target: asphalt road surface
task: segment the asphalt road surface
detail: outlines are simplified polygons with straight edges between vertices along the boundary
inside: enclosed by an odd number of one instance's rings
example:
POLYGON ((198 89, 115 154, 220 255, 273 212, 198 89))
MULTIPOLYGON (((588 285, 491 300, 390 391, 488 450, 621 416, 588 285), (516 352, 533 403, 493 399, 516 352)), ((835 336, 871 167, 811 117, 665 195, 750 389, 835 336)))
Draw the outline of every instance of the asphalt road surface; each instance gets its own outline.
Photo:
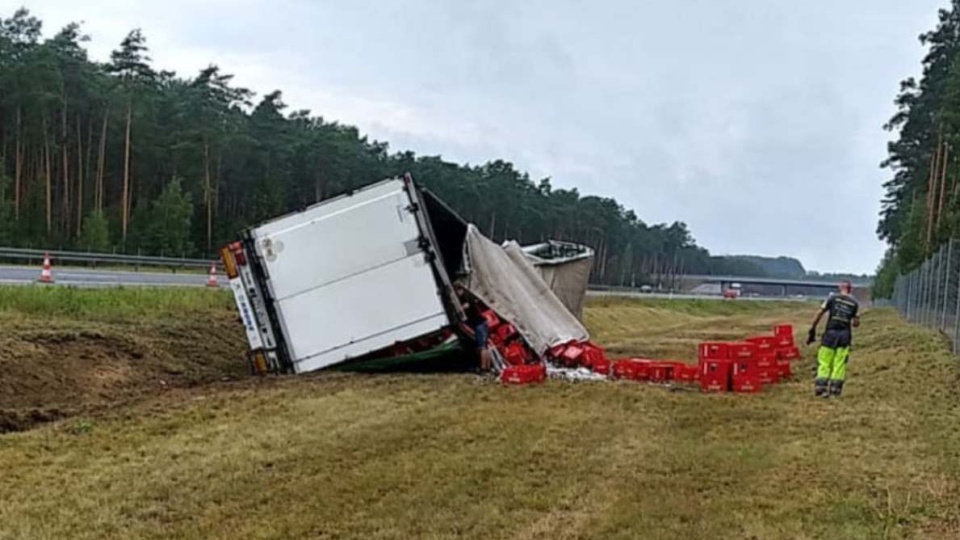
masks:
MULTIPOLYGON (((86 269, 65 267, 61 268, 53 267, 54 285, 82 287, 131 287, 136 286, 159 287, 206 287, 209 278, 208 274, 188 273, 137 272, 133 271, 86 269)), ((0 266, 0 285, 20 285, 37 284, 41 269, 33 267, 0 266)), ((610 297, 676 299, 711 299, 722 300, 720 296, 707 296, 684 294, 654 293, 645 293, 630 291, 588 291, 588 297, 610 297)), ((740 300, 804 300, 804 299, 776 297, 745 297, 740 300)), ((218 285, 222 288, 230 287, 223 273, 217 275, 218 285)))
MULTIPOLYGON (((208 274, 139 272, 114 270, 81 269, 68 267, 60 269, 53 267, 54 285, 82 287, 109 287, 132 286, 173 287, 206 287, 209 278, 208 274)), ((40 276, 40 269, 29 267, 0 267, 0 285, 23 285, 37 283, 40 276)), ((227 287, 228 283, 224 274, 219 274, 216 279, 221 287, 227 287)))

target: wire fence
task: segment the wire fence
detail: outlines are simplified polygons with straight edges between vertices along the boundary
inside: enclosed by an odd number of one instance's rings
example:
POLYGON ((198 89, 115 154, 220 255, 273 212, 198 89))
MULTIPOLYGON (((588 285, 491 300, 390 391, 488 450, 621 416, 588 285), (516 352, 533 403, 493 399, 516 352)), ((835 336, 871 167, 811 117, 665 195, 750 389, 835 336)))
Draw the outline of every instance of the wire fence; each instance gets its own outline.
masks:
POLYGON ((932 257, 911 273, 899 277, 896 282, 891 303, 909 322, 939 330, 950 338, 953 345, 954 353, 960 353, 960 240, 951 239, 932 257))

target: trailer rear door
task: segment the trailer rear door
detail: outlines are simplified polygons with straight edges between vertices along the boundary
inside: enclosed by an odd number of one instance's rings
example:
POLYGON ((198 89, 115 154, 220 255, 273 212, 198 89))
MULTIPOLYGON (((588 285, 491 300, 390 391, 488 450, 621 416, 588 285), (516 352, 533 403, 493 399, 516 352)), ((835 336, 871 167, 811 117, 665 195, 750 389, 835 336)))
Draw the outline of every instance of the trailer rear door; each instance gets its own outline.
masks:
POLYGON ((299 373, 316 370, 436 331, 450 324, 438 287, 434 269, 425 251, 427 237, 419 228, 412 197, 402 179, 385 181, 343 197, 322 203, 298 213, 276 219, 250 231, 253 242, 295 371, 299 373))

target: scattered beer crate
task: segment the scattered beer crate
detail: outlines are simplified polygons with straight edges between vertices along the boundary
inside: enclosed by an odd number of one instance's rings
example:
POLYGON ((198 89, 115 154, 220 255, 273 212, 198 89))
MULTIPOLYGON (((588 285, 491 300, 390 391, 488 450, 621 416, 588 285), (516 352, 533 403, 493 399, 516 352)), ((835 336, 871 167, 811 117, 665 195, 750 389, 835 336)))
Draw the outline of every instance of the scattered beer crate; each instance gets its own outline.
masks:
POLYGON ((712 360, 711 359, 700 361, 699 380, 702 392, 726 392, 730 390, 733 364, 729 359, 712 360))
POLYGON ((507 367, 501 372, 500 379, 503 383, 520 385, 538 383, 542 382, 547 378, 546 365, 542 363, 531 365, 513 365, 507 367))

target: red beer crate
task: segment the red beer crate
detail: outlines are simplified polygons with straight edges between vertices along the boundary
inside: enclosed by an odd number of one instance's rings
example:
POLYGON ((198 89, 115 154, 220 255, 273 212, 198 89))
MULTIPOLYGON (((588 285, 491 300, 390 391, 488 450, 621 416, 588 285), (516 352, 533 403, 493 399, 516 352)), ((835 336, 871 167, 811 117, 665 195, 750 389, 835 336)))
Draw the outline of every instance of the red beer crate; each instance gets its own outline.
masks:
POLYGON ((699 345, 699 360, 724 360, 729 358, 729 343, 717 342, 704 342, 699 345))
POLYGON ((776 365, 777 355, 772 352, 766 352, 758 354, 755 359, 755 363, 757 368, 761 369, 768 368, 774 368, 776 365))
POLYGON ((778 348, 786 348, 795 346, 794 340, 792 335, 790 336, 780 336, 776 337, 776 343, 778 348))
POLYGON ((558 359, 561 357, 568 346, 577 344, 574 342, 570 342, 556 345, 549 349, 548 353, 552 358, 558 359))
POLYGON ((487 323, 489 328, 492 328, 500 324, 500 320, 496 314, 493 310, 486 310, 480 315, 485 319, 487 323))
POLYGON ((610 375, 611 371, 611 363, 608 359, 604 358, 599 360, 595 360, 592 364, 588 366, 591 370, 599 374, 606 375, 610 375))
POLYGON ((699 367, 679 362, 675 364, 674 371, 674 380, 680 382, 695 382, 699 381, 700 371, 699 367))
POLYGON ((699 370, 699 378, 702 392, 727 392, 730 388, 730 381, 732 369, 732 362, 728 360, 705 360, 700 363, 699 370))
POLYGON ((784 347, 777 350, 778 357, 788 360, 797 360, 801 358, 801 356, 799 348, 795 346, 788 347, 784 347))
POLYGON ((584 348, 576 344, 569 344, 563 351, 558 359, 563 364, 567 366, 574 366, 579 365, 583 358, 584 352, 584 348))
POLYGON ((776 364, 776 368, 777 374, 780 379, 787 379, 792 377, 792 369, 790 360, 786 359, 779 359, 776 364))
POLYGON ((517 330, 512 324, 508 323, 504 323, 496 327, 493 333, 493 335, 500 339, 503 342, 505 342, 515 335, 517 334, 517 330))
POLYGON ((651 362, 649 365, 649 373, 650 375, 649 380, 652 382, 659 383, 672 381, 674 377, 674 373, 675 365, 670 362, 651 362))
POLYGON ((538 364, 534 365, 525 365, 509 366, 502 371, 500 378, 502 382, 508 384, 525 384, 538 383, 545 380, 547 374, 545 364, 538 364))
POLYGON ((643 359, 626 359, 617 361, 612 364, 612 373, 614 378, 638 381, 646 381, 650 379, 650 368, 651 360, 643 359))
POLYGON ((776 384, 779 380, 778 367, 775 365, 770 367, 758 368, 755 373, 762 384, 776 384))
POLYGON ((770 351, 765 351, 760 353, 754 360, 753 368, 753 372, 759 379, 762 384, 773 384, 777 382, 777 374, 776 357, 774 353, 770 351))
POLYGON ((606 359, 605 353, 603 349, 588 342, 582 345, 583 351, 583 356, 582 361, 588 368, 595 363, 606 359))
POLYGON ((734 360, 745 359, 751 359, 757 354, 758 348, 755 344, 748 342, 735 342, 729 344, 729 357, 734 360))
POLYGON ((731 376, 734 377, 745 375, 751 375, 755 373, 757 368, 754 360, 750 359, 743 359, 739 360, 733 360, 731 376))
POLYGON ((777 346, 777 338, 772 336, 758 336, 756 337, 751 337, 746 339, 747 342, 755 345, 759 353, 771 352, 775 350, 777 346))
POLYGON ((525 364, 530 358, 529 352, 522 342, 514 342, 504 348, 503 355, 504 357, 509 364, 517 366, 525 364))
POLYGON ((561 357, 569 361, 574 361, 580 358, 584 354, 584 349, 580 346, 575 344, 571 344, 566 347, 562 352, 561 357))
POLYGON ((761 391, 762 385, 760 379, 756 374, 746 373, 742 373, 733 377, 732 383, 733 391, 739 393, 757 393, 761 391))
POLYGON ((775 336, 780 337, 789 337, 792 339, 794 335, 794 330, 793 325, 789 324, 783 324, 781 325, 776 325, 773 330, 775 336))

